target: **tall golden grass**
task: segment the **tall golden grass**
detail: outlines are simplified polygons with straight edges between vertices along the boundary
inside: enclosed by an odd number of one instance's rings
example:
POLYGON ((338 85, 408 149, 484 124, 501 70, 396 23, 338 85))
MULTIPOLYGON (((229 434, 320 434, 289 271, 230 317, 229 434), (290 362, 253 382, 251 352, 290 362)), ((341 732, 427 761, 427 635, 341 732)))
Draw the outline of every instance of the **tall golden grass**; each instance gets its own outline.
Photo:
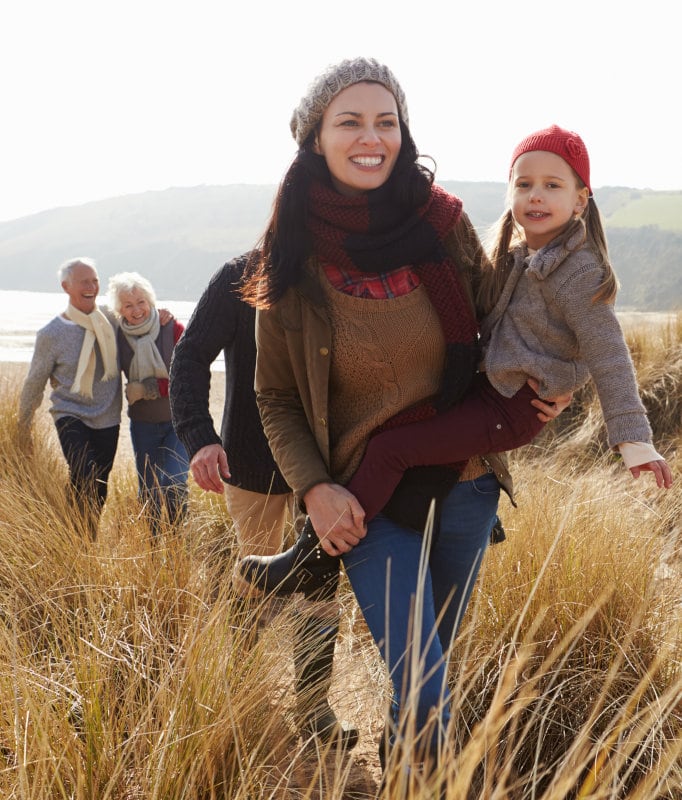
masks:
MULTIPOLYGON (((362 740, 351 757, 321 751, 297 738, 290 658, 293 618, 285 604, 256 640, 251 635, 260 611, 239 603, 230 590, 233 534, 221 499, 191 488, 191 518, 183 531, 152 539, 137 509, 134 467, 129 458, 115 470, 97 542, 89 542, 65 494, 66 472, 51 422, 43 410, 36 419, 33 450, 18 440, 15 418, 20 385, 0 369, 0 797, 24 800, 182 800, 330 799, 375 797, 380 776, 376 750, 387 699, 387 678, 347 585, 342 586, 343 620, 332 699, 338 714, 359 726, 362 740)), ((576 397, 572 412, 512 459, 520 507, 501 504, 508 540, 490 549, 452 655, 453 717, 439 771, 429 776, 393 763, 388 797, 437 798, 437 782, 450 800, 630 798, 682 798, 682 654, 680 545, 682 522, 679 448, 682 423, 682 316, 670 322, 627 329, 628 338, 658 444, 677 474, 677 484, 667 494, 656 490, 649 475, 634 481, 606 449, 598 407, 589 386, 576 397)))

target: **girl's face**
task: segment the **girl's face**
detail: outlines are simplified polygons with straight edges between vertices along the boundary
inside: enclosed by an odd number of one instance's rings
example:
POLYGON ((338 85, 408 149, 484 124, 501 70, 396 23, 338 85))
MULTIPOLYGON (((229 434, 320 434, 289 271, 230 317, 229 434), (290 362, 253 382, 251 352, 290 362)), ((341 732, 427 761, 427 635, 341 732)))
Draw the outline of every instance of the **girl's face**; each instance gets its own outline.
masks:
POLYGON ((579 182, 571 167, 558 155, 545 151, 533 151, 522 154, 514 163, 511 180, 511 209, 515 221, 524 231, 528 247, 536 251, 546 245, 564 231, 573 218, 582 214, 587 205, 589 193, 587 187, 579 188, 579 182))
POLYGON ((353 85, 340 92, 325 110, 315 142, 315 152, 324 157, 330 172, 333 186, 341 195, 354 196, 382 186, 390 176, 399 154, 401 145, 401 135, 397 105, 393 94, 381 84, 362 82, 353 85))
POLYGON ((144 294, 139 288, 135 287, 130 291, 122 291, 119 296, 120 304, 120 314, 129 325, 139 325, 146 321, 151 314, 151 306, 148 300, 144 294))

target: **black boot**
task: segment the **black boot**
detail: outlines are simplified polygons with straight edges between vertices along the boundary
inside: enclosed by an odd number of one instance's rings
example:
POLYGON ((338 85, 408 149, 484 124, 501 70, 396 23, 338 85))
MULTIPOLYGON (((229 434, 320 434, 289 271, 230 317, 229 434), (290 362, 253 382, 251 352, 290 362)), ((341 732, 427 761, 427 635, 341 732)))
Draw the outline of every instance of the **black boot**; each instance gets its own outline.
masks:
POLYGON ((328 596, 327 585, 335 581, 338 577, 340 558, 328 555, 321 546, 309 518, 308 517, 295 544, 283 553, 273 556, 249 556, 241 560, 238 567, 240 575, 249 583, 268 594, 287 595, 301 591, 307 598, 324 599, 328 596))
POLYGON ((343 726, 328 703, 327 695, 331 684, 334 650, 338 629, 338 617, 335 611, 333 617, 324 617, 299 614, 297 621, 293 647, 296 697, 301 733, 304 738, 315 737, 320 744, 350 751, 358 743, 359 733, 356 728, 343 726))

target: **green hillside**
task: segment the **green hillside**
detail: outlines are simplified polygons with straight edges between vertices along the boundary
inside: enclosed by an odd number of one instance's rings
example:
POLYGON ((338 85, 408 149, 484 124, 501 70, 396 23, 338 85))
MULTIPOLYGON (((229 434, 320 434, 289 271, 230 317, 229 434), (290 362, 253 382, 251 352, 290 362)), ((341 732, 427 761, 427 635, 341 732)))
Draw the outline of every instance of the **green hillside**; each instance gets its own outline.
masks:
MULTIPOLYGON (((44 291, 57 290, 55 273, 59 263, 78 254, 95 257, 104 280, 117 271, 136 270, 150 277, 160 297, 196 301, 215 269, 229 259, 251 248, 262 232, 276 191, 276 185, 230 185, 175 188, 111 198, 78 206, 57 208, 0 224, 0 289, 44 291)), ((605 221, 614 266, 623 286, 618 298, 618 307, 646 311, 679 310, 682 306, 682 192, 641 191, 625 187, 602 187, 595 191, 596 200, 605 221)), ((444 187, 463 199, 465 210, 481 234, 485 234, 504 209, 506 187, 504 183, 442 181, 444 187)))
POLYGON ((656 226, 661 230, 677 232, 682 232, 682 192, 632 192, 625 202, 608 215, 603 211, 608 226, 623 228, 638 228, 648 226, 656 226))

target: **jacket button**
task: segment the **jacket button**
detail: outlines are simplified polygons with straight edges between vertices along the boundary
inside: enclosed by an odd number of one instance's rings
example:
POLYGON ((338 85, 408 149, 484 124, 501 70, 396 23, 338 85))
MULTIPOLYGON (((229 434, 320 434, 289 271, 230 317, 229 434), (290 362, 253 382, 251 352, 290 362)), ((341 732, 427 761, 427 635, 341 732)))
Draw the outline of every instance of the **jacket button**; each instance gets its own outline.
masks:
POLYGON ((320 418, 319 421, 322 426, 325 427, 327 423, 325 418, 320 418))
POLYGON ((329 353, 329 351, 327 347, 321 347, 319 351, 322 356, 327 356, 329 353))

